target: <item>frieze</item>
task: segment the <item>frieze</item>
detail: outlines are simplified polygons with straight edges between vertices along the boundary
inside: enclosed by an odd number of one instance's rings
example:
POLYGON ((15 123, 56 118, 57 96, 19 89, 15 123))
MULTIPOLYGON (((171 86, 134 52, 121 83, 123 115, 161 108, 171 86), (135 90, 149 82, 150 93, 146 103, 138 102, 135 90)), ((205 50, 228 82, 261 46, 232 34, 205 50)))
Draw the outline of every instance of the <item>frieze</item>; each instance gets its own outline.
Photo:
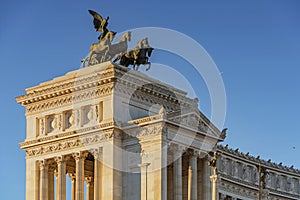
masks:
POLYGON ((100 134, 99 132, 91 134, 84 136, 77 136, 76 138, 70 139, 61 140, 56 142, 52 142, 48 144, 41 145, 37 147, 33 147, 25 149, 27 157, 39 156, 42 155, 67 150, 84 146, 89 145, 95 143, 107 141, 113 138, 121 139, 122 135, 119 133, 115 133, 113 130, 115 129, 110 129, 109 131, 103 132, 101 130, 100 134))
POLYGON ((37 104, 32 104, 34 105, 27 106, 26 111, 29 114, 31 114, 58 107, 66 106, 67 105, 74 104, 87 100, 100 97, 109 95, 112 93, 113 87, 112 85, 107 85, 104 87, 98 88, 95 90, 83 91, 79 93, 73 93, 70 95, 63 98, 53 98, 53 100, 37 104))
POLYGON ((234 185, 227 182, 221 181, 219 185, 219 188, 220 192, 225 191, 229 193, 234 194, 238 196, 244 197, 252 199, 257 199, 257 191, 255 190, 243 188, 242 186, 238 185, 234 185))
POLYGON ((133 128, 127 129, 123 129, 124 135, 123 134, 123 139, 136 138, 141 139, 145 137, 153 136, 167 133, 167 127, 160 123, 161 124, 157 124, 145 126, 137 126, 133 128))

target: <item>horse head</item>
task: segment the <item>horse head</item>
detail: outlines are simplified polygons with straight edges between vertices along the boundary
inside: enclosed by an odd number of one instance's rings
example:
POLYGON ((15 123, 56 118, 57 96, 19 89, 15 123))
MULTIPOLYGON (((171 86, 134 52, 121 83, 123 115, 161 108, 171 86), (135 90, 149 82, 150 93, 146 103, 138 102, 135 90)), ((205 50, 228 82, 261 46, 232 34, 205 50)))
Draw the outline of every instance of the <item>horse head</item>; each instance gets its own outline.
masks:
POLYGON ((124 33, 121 38, 120 40, 123 41, 131 41, 131 32, 129 31, 125 33, 124 33))
POLYGON ((148 57, 150 57, 152 53, 152 52, 154 49, 150 47, 151 48, 147 48, 147 53, 148 57))
POLYGON ((107 40, 111 43, 114 38, 116 34, 116 32, 111 31, 107 32, 107 33, 104 38, 106 39, 104 40, 107 40))

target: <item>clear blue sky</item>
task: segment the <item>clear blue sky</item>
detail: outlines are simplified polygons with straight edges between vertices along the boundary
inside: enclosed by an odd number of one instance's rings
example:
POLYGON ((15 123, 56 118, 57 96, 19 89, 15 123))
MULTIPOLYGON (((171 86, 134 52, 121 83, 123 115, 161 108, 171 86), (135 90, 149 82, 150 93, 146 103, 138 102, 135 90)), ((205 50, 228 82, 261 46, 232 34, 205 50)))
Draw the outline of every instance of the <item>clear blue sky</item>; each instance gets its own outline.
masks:
MULTIPOLYGON (((109 29, 119 32, 129 29, 147 26, 170 28, 182 32, 196 40, 204 47, 214 60, 222 74, 227 96, 227 112, 225 126, 229 128, 228 135, 225 143, 244 152, 248 151, 253 155, 290 165, 300 168, 300 133, 299 129, 300 119, 300 78, 300 0, 246 0, 174 1, 124 1, 72 0, 31 1, 2 0, 0 5, 0 56, 2 73, 0 78, 1 100, 0 107, 1 113, 0 117, 2 142, 1 147, 1 180, 0 185, 2 199, 25 199, 25 154, 17 144, 25 139, 25 125, 24 108, 16 103, 14 98, 25 93, 24 89, 64 74, 69 71, 79 68, 81 59, 87 55, 90 43, 96 42, 97 35, 92 27, 92 19, 86 10, 93 9, 110 18, 109 29)), ((198 88, 196 92, 200 102, 200 107, 204 113, 209 114, 210 103, 205 86, 198 88)), ((155 62, 178 66, 171 57, 163 52, 158 51, 153 58, 155 62)), ((202 79, 191 78, 194 85, 201 85, 202 79)), ((193 73, 185 75, 193 78, 193 73)))

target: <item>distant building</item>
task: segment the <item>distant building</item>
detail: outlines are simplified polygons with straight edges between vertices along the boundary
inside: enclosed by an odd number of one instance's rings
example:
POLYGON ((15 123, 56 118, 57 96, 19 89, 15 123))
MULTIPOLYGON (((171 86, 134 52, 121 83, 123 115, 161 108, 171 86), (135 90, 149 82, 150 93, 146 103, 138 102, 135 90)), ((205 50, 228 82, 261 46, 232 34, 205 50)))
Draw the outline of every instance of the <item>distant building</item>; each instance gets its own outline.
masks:
POLYGON ((245 200, 258 199, 260 191, 262 199, 282 200, 287 199, 300 199, 300 174, 298 170, 258 159, 231 149, 216 144, 224 140, 224 136, 198 109, 198 100, 187 98, 185 92, 151 78, 139 72, 108 62, 70 72, 65 75, 26 90, 26 94, 17 98, 17 102, 26 107, 26 140, 19 145, 26 151, 26 200, 65 200, 68 192, 73 200, 83 200, 86 195, 86 200, 160 200, 180 200, 241 199, 245 200), (67 178, 71 181, 71 191, 67 190, 66 183, 67 178), (216 163, 214 163, 212 152, 216 152, 216 163), (259 172, 257 168, 264 169, 266 173, 259 172))

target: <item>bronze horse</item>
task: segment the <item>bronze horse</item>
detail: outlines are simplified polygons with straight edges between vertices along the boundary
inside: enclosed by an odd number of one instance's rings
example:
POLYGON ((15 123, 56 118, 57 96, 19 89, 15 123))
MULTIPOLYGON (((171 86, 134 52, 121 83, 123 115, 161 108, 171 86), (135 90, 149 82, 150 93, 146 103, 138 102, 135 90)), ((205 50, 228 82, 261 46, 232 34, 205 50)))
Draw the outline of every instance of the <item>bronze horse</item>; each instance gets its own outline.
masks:
POLYGON ((148 61, 148 60, 152 53, 153 49, 148 43, 148 42, 147 38, 145 38, 138 42, 137 47, 132 50, 126 51, 125 53, 121 53, 117 56, 114 58, 113 62, 115 62, 119 60, 119 64, 124 66, 127 67, 130 65, 133 65, 133 69, 136 70, 138 70, 140 65, 148 65, 147 69, 145 70, 147 71, 149 70, 151 66, 151 62, 148 61))

